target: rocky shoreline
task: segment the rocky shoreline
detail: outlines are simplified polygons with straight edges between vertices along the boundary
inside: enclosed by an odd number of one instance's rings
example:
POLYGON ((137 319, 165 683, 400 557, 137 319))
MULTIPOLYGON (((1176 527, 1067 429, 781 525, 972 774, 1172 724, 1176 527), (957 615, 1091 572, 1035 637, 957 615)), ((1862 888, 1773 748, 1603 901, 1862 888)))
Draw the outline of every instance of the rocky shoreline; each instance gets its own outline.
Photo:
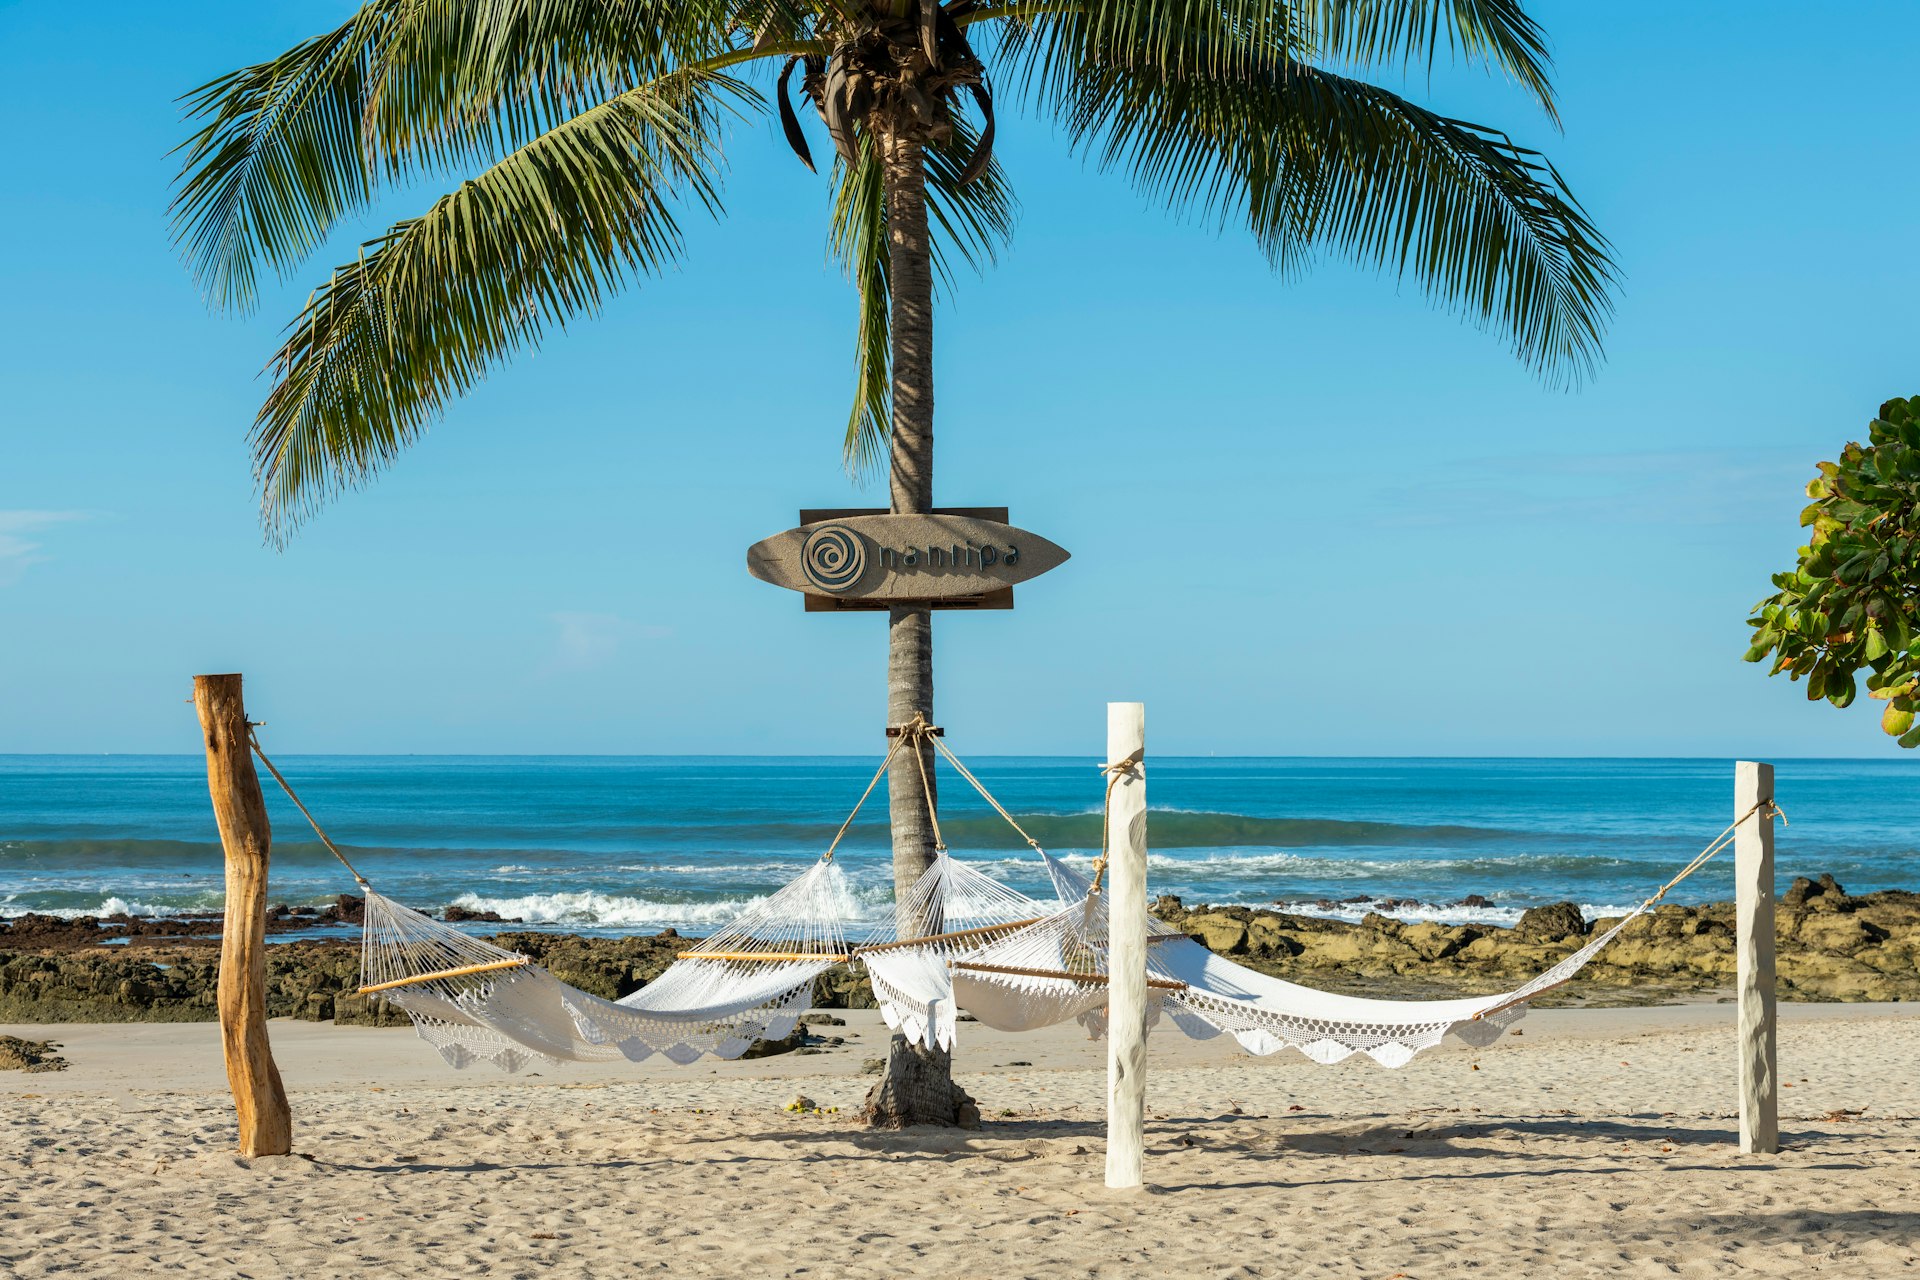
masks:
MULTIPOLYGON (((27 913, 0 923, 0 948, 8 951, 81 949, 112 946, 171 945, 186 939, 217 939, 224 926, 220 915, 216 912, 200 916, 141 917, 122 913, 105 916, 64 917, 27 913)), ((359 926, 363 921, 364 900, 356 895, 340 895, 335 902, 324 907, 276 905, 270 909, 267 924, 268 934, 282 934, 341 926, 359 926)), ((451 906, 442 913, 447 920, 489 920, 506 922, 493 913, 473 913, 451 906)))
MULTIPOLYGON (((1220 953, 1274 976, 1351 994, 1425 997, 1510 990, 1564 958, 1619 919, 1585 920, 1572 902, 1529 909, 1514 926, 1410 924, 1372 913, 1356 924, 1282 912, 1233 906, 1188 908, 1176 898, 1161 897, 1154 912, 1220 953)), ((1776 904, 1779 998, 1800 1001, 1883 1001, 1920 999, 1920 894, 1895 889, 1851 896, 1828 874, 1816 880, 1796 879, 1776 904)), ((1651 1004, 1729 991, 1735 979, 1734 903, 1663 905, 1633 923, 1568 986, 1538 1003, 1651 1004)))
MULTIPOLYGON (((1417 998, 1508 990, 1555 963, 1613 921, 1585 921, 1571 902, 1531 909, 1514 926, 1410 924, 1373 913, 1356 924, 1264 908, 1189 906, 1165 896, 1155 904, 1156 914, 1221 953, 1258 970, 1323 988, 1357 994, 1417 998)), ((0 925, 0 1023, 195 1021, 214 1019, 219 922, 117 918, 101 921, 28 916, 0 925)), ((1825 875, 1819 881, 1796 880, 1779 903, 1780 998, 1810 1001, 1920 1000, 1920 894, 1892 890, 1853 896, 1825 875)), ((1632 926, 1573 983, 1540 1003, 1651 1004, 1725 993, 1734 977, 1733 904, 1664 906, 1632 926)), ((268 947, 269 1016, 362 1025, 397 1025, 405 1019, 376 1000, 357 995, 358 941, 348 937, 283 941, 268 947)), ((606 938, 527 931, 494 934, 496 944, 528 954, 567 983, 610 999, 643 987, 694 941, 667 930, 657 935, 606 938)), ((358 923, 358 900, 348 897, 322 910, 277 908, 273 925, 280 932, 358 923)), ((820 979, 819 1008, 871 1008, 873 996, 864 976, 838 968, 820 979)))

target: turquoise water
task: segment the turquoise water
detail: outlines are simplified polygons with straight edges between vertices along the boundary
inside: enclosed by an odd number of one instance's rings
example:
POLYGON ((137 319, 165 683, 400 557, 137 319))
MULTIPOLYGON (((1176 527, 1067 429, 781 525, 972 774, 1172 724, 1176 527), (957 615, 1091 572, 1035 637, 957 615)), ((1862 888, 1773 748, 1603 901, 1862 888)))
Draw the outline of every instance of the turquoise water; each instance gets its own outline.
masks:
MULTIPOLYGON (((1319 913, 1351 917, 1382 905, 1401 917, 1506 922, 1528 905, 1570 899, 1601 915, 1643 898, 1732 818, 1732 762, 1699 760, 1156 759, 1150 764, 1150 891, 1217 903, 1311 902, 1319 913), (1473 894, 1492 906, 1457 905, 1473 894)), ((597 932, 695 930, 726 918, 818 857, 871 775, 875 761, 838 758, 288 757, 276 761, 371 882, 411 905, 486 908, 542 925, 597 932)), ((199 757, 0 756, 0 914, 170 914, 219 906, 221 859, 199 757)), ((1832 871, 1851 891, 1920 885, 1914 822, 1920 815, 1920 761, 1778 761, 1778 796, 1791 821, 1778 841, 1781 877, 1832 871)), ((1101 778, 1092 759, 990 758, 969 763, 1049 851, 1087 859, 1097 847, 1101 778)), ((942 825, 951 848, 1016 886, 1040 894, 1046 880, 1019 838, 942 765, 942 825)), ((354 887, 269 780, 275 898, 292 904, 320 903, 354 887)), ((882 791, 840 852, 864 912, 879 921, 890 896, 882 791)), ((1673 895, 1682 902, 1730 897, 1730 867, 1717 862, 1673 895)))

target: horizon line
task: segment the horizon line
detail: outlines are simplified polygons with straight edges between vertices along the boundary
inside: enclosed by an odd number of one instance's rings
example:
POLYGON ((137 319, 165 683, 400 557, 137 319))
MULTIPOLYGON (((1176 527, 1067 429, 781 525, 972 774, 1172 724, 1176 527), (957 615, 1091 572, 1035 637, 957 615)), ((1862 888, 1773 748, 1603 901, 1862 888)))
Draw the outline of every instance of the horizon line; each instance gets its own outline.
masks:
MULTIPOLYGON (((281 758, 406 759, 556 759, 709 760, 869 760, 876 754, 845 752, 804 753, 690 752, 592 752, 284 751, 281 758)), ((1160 760, 1417 761, 1736 761, 1752 757, 1715 753, 1656 755, 1608 754, 1526 755, 1478 754, 1441 755, 1339 754, 1168 753, 1147 758, 1160 760)), ((103 751, 71 752, 0 751, 0 759, 90 759, 107 758, 200 759, 201 752, 103 751)), ((1100 760, 1098 752, 1054 753, 983 752, 971 759, 1100 760)), ((1875 763, 1880 761, 1897 762, 1900 757, 1831 755, 1781 756, 1770 757, 1774 761, 1875 763)))

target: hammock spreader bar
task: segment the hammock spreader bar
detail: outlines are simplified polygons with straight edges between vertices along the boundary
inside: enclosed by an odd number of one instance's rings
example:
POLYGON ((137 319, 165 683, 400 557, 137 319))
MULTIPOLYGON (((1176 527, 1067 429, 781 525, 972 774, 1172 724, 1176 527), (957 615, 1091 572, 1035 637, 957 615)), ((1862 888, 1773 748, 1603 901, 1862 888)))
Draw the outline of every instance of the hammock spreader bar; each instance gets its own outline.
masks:
MULTIPOLYGON (((1101 972, 1084 972, 1011 966, 965 961, 953 961, 953 969, 1005 975, 1067 980, 1086 985, 1106 985, 1109 981, 1108 974, 1101 972)), ((1181 991, 1189 989, 1189 983, 1148 977, 1147 986, 1154 989, 1181 991)))
POLYGON ((508 959, 467 965, 425 973, 358 987, 356 993, 361 995, 431 982, 520 967, 530 963, 530 959, 524 955, 508 959))
POLYGON ((1047 918, 1042 916, 951 931, 918 937, 871 944, 856 948, 852 955, 856 957, 907 947, 919 947, 974 937, 992 933, 1011 931, 1038 923, 1047 918))
POLYGON ((845 953, 815 952, 805 951, 765 952, 731 951, 715 952, 687 951, 676 954, 675 960, 709 960, 731 962, 781 962, 818 961, 843 962, 850 957, 845 953))

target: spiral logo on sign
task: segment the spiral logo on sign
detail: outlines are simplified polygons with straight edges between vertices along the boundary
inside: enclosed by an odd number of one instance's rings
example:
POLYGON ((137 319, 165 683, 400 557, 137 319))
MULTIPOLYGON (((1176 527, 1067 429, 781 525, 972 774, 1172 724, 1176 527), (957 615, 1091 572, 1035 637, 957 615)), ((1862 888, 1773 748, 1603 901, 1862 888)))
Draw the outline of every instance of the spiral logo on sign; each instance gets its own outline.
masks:
POLYGON ((866 567, 866 551, 858 534, 843 527, 829 525, 815 530, 805 541, 802 552, 802 570, 810 583, 824 591, 837 594, 854 586, 864 574, 866 567))

